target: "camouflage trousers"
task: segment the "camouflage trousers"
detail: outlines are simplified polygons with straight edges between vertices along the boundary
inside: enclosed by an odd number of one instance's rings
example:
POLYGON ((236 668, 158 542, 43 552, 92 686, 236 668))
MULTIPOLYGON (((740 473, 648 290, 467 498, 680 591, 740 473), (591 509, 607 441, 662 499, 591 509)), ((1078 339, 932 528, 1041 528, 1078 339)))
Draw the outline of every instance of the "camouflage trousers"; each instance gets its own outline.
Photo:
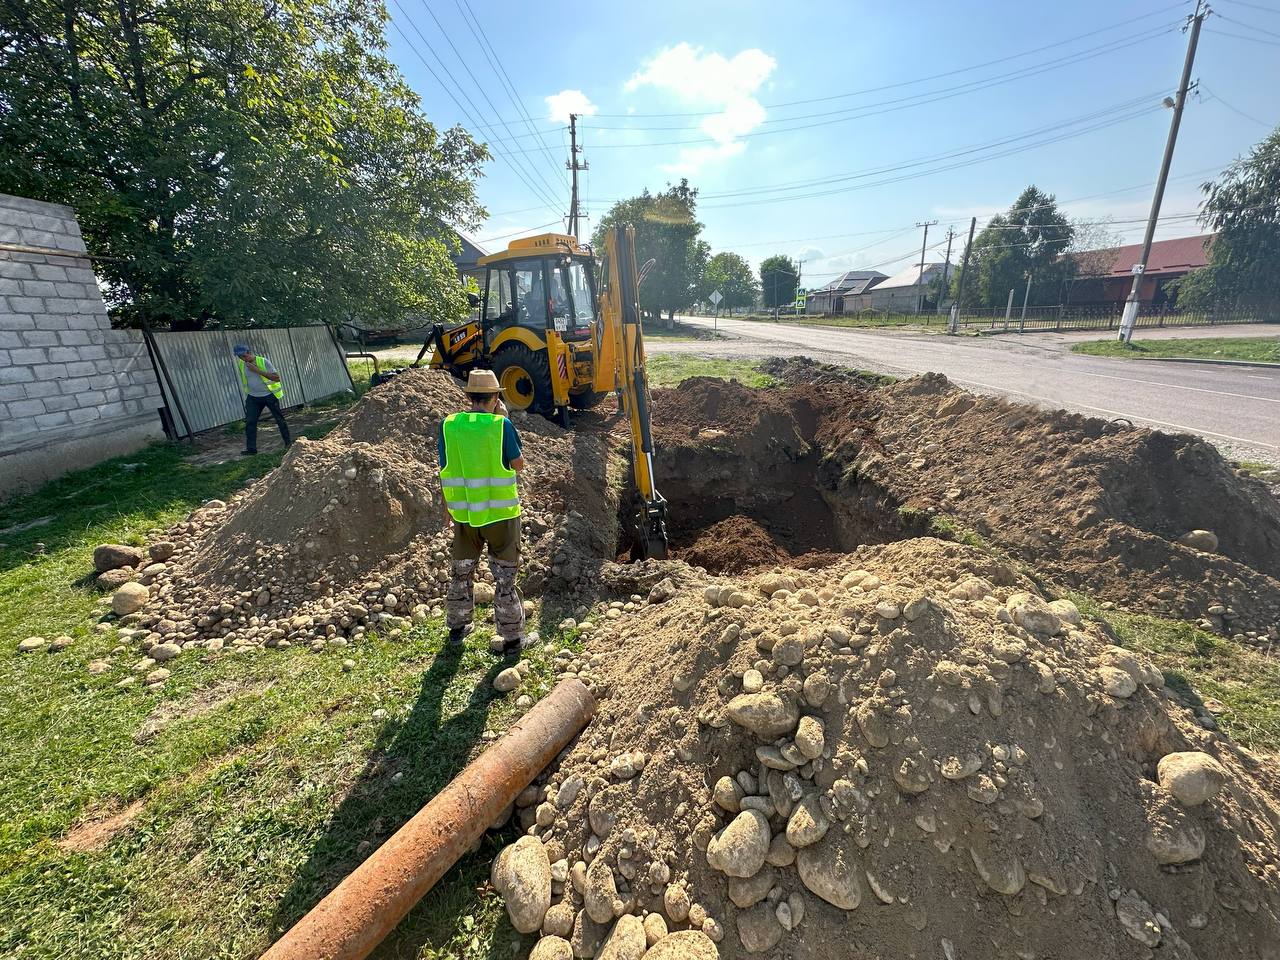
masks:
MULTIPOLYGON (((524 635, 525 618, 522 600, 516 587, 517 562, 490 557, 490 568, 494 578, 494 613, 497 634, 504 640, 518 640, 524 635)), ((474 582, 478 561, 473 559, 453 560, 451 571, 451 579, 446 599, 446 624, 451 629, 471 624, 474 613, 474 582)))

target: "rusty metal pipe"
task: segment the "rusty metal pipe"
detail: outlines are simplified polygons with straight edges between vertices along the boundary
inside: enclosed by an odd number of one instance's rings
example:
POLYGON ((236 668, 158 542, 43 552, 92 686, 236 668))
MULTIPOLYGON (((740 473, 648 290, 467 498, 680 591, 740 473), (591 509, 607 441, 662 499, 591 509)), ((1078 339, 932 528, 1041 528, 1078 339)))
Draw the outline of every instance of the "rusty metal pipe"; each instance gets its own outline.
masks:
POLYGON ((576 678, 563 681, 470 765, 264 953, 261 960, 364 960, 515 798, 588 723, 597 707, 592 693, 576 678))

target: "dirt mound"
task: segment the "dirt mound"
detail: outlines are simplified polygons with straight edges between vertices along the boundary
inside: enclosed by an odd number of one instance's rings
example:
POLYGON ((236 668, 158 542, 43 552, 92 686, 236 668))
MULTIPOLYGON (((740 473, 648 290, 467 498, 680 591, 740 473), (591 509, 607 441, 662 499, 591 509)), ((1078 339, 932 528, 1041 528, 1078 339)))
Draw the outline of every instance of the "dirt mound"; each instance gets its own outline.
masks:
MULTIPOLYGON (((411 618, 439 614, 448 578, 450 537, 439 492, 436 436, 441 419, 464 406, 466 400, 450 376, 419 369, 404 374, 368 393, 322 441, 297 440, 278 469, 229 502, 203 509, 169 533, 177 548, 169 562, 144 577, 154 601, 138 621, 144 649, 162 642, 212 647, 344 643, 374 626, 403 630, 411 618)), ((520 481, 524 514, 523 590, 594 594, 601 564, 616 554, 615 501, 608 475, 608 438, 602 431, 566 432, 540 418, 518 417, 526 466, 520 481)))
POLYGON ((732 516, 706 528, 693 543, 686 547, 674 546, 674 555, 692 565, 705 567, 727 573, 734 573, 756 568, 774 566, 788 557, 769 533, 754 520, 741 516, 732 516))
MULTIPOLYGON (((1037 576, 1145 611, 1186 618, 1264 647, 1276 639, 1280 613, 1280 504, 1264 483, 1237 475, 1211 445, 1194 437, 1162 433, 1060 412, 1051 412, 959 391, 942 376, 927 375, 873 390, 833 381, 787 389, 763 391, 705 378, 654 394, 658 431, 657 482, 672 505, 670 525, 678 545, 693 543, 712 525, 734 515, 751 519, 775 541, 779 559, 904 539, 934 530, 933 517, 951 518, 1034 570, 1037 576), (1178 541, 1198 528, 1215 533, 1218 553, 1203 552, 1178 541)), ((727 546, 689 559, 715 572, 750 568, 721 562, 733 554, 727 546)), ((792 378, 827 373, 793 361, 786 368, 792 378)), ((769 556, 756 537, 752 551, 769 556)))
MULTIPOLYGON (((518 851, 499 858, 493 873, 523 927, 571 941, 573 956, 621 956, 640 955, 647 940, 724 957, 1053 957, 1068 960, 1151 957, 1271 957, 1280 938, 1275 771, 1216 734, 1201 729, 1148 662, 1113 645, 1065 600, 1047 604, 1014 569, 973 548, 928 538, 865 548, 831 566, 659 591, 631 615, 604 621, 593 637, 589 670, 605 695, 595 720, 542 789, 518 851)), ((566 651, 560 667, 569 676, 588 667, 566 651)), ((551 940, 534 954, 553 957, 568 949, 551 940)))
POLYGON ((927 375, 871 393, 861 415, 873 421, 884 452, 864 450, 850 464, 852 469, 893 491, 907 508, 949 514, 1047 577, 1134 608, 1201 621, 1203 625, 1263 643, 1275 638, 1280 606, 1280 504, 1263 482, 1236 474, 1211 444, 1190 435, 1165 433, 968 394, 937 375, 927 375), (1212 531, 1218 540, 1217 553, 1202 552, 1178 541, 1197 528, 1212 531))

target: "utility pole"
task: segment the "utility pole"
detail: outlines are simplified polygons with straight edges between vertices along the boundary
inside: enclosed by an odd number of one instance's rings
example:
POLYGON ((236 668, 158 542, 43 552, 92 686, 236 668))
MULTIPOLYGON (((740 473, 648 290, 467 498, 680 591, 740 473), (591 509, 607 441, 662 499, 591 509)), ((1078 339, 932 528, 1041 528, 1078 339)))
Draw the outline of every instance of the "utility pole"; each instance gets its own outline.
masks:
POLYGON ((959 311, 963 298, 967 276, 967 270, 976 224, 976 216, 971 219, 969 235, 962 262, 957 295, 952 305, 948 332, 955 335, 958 331, 959 311))
POLYGON ((920 290, 917 307, 917 314, 923 312, 924 293, 923 284, 923 276, 925 256, 927 245, 928 227, 937 224, 937 220, 933 221, 917 222, 915 226, 924 228, 922 243, 921 255, 919 267, 918 286, 920 290))
POLYGON ((954 231, 953 227, 949 226, 947 237, 947 249, 944 261, 944 267, 936 311, 937 315, 941 315, 943 311, 943 300, 946 294, 949 269, 949 261, 954 235, 954 231))
POLYGON ((576 114, 570 114, 570 136, 571 142, 570 157, 566 164, 566 168, 570 170, 572 178, 571 197, 571 203, 568 221, 568 233, 577 239, 579 235, 579 203, 578 172, 590 168, 586 160, 579 162, 578 155, 582 152, 582 148, 577 145, 576 136, 576 114))
POLYGON ((1024 332, 1026 315, 1029 298, 1029 294, 1032 286, 1033 277, 1033 273, 1028 273, 1022 306, 1018 333, 1024 332))
POLYGON ((1186 97, 1190 86, 1190 78, 1200 31, 1204 19, 1210 12, 1204 0, 1197 0, 1196 10, 1190 19, 1189 39, 1180 83, 1173 107, 1173 115, 1146 229, 1139 261, 1132 266, 1133 284, 1125 305, 1119 330, 1119 339, 1127 344, 1131 340, 1139 309, 1141 288, 1165 189, 1186 97))
MULTIPOLYGON (((802 272, 803 260, 797 260, 797 290, 801 289, 802 285, 802 272)), ((807 314, 807 296, 806 298, 806 305, 804 309, 805 316, 807 314)))

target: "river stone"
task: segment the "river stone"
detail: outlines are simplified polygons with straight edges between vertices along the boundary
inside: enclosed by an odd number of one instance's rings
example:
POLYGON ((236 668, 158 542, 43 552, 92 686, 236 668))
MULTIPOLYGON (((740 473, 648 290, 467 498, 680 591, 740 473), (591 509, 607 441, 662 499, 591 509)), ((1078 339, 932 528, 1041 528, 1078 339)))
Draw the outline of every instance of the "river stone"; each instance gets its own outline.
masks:
POLYGON ((182 649, 178 644, 169 642, 153 645, 147 652, 152 659, 158 662, 163 662, 172 659, 180 654, 182 649))
POLYGON ((1065 599, 1057 599, 1049 603, 1049 607, 1061 622, 1073 625, 1078 625, 1083 621, 1080 611, 1072 601, 1065 599))
POLYGON ((512 925, 520 933, 531 933, 540 930, 551 899, 551 867, 545 847, 536 836, 523 836, 501 852, 492 867, 491 879, 495 888, 503 896, 512 925))
POLYGON ((663 917, 660 913, 654 912, 646 915, 642 923, 647 943, 650 947, 668 935, 668 928, 663 917))
POLYGON ((821 756, 825 745, 824 734, 824 726, 821 720, 811 716, 805 716, 800 719, 794 738, 796 746, 804 757, 811 760, 821 756))
POLYGON ((1191 822, 1175 823, 1169 818, 1159 818, 1150 823, 1151 831, 1146 842, 1146 847, 1160 865, 1168 865, 1186 863, 1199 859, 1205 849, 1206 837, 1204 830, 1197 824, 1191 822))
POLYGON ((757 903, 756 905, 738 914, 736 922, 740 940, 744 948, 750 953, 764 953, 774 948, 782 938, 784 931, 771 905, 767 903, 757 903))
POLYGON ((731 720, 765 740, 773 740, 790 733, 795 729, 799 716, 798 708, 795 703, 772 692, 762 692, 753 694, 742 694, 733 698, 726 707, 726 711, 731 720))
POLYGON ((1150 904, 1131 890, 1121 896, 1115 906, 1117 919, 1130 937, 1148 947, 1154 948, 1159 944, 1162 934, 1161 927, 1150 904))
POLYGON ((1212 553, 1217 552, 1219 543, 1218 538, 1212 531, 1201 529, 1196 529, 1187 532, 1179 538, 1179 543, 1199 551, 1212 553))
POLYGON ((741 809, 741 802, 744 792, 739 784, 732 777, 724 776, 717 781, 713 788, 713 801, 726 812, 737 814, 741 809))
POLYGON ((1225 784, 1228 774, 1217 760, 1205 753, 1197 751, 1187 751, 1168 754, 1160 760, 1157 766, 1157 778, 1161 786, 1170 792, 1181 803, 1187 806, 1195 806, 1201 804, 1215 796, 1225 784))
POLYGON ((551 906, 545 914, 542 926, 542 931, 545 936, 561 937, 568 938, 572 932, 575 914, 571 904, 566 902, 561 902, 551 906))
POLYGON ((771 837, 768 818, 759 811, 747 810, 741 813, 727 826, 713 837, 706 850, 708 865, 732 877, 750 877, 757 873, 764 864, 771 837))
POLYGON ((688 916, 691 904, 687 889, 681 884, 669 884, 665 889, 663 895, 663 907, 668 918, 675 923, 683 922, 688 916))
POLYGON ((135 582, 129 582, 120 586, 112 597, 112 611, 119 616, 125 616, 140 609, 148 602, 150 595, 147 587, 135 582))
POLYGON ((176 545, 171 541, 157 541, 149 546, 148 551, 151 560, 157 562, 165 562, 172 558, 176 551, 176 545))
POLYGON ((1011 896, 1020 892, 1026 884, 1026 874, 1018 855, 1012 851, 1002 852, 991 847, 980 838, 976 838, 970 848, 971 858, 980 877, 992 889, 999 893, 1011 896))
POLYGON ((1099 667, 1097 672, 1102 684, 1104 692, 1113 697, 1121 699, 1128 698, 1137 690, 1137 684, 1132 676, 1124 670, 1117 667, 1107 665, 1099 667))
POLYGON ((1010 596, 1006 603, 1006 607, 1014 622, 1029 632, 1048 635, 1056 634, 1060 628, 1060 621, 1047 602, 1037 595, 1025 592, 1019 592, 1010 596))
POLYGON ((673 932, 656 943, 644 955, 644 960, 719 960, 719 953, 714 941, 703 932, 691 930, 673 932))
POLYGON ((777 872, 774 867, 766 865, 751 878, 730 877, 727 886, 728 897, 739 909, 746 909, 763 900, 776 882, 777 872))
POLYGON ((859 875, 861 871, 854 857, 854 842, 848 835, 837 833, 825 838, 825 842, 799 850, 796 856, 796 865, 802 882, 807 889, 825 901, 841 909, 852 910, 859 905, 861 896, 859 875))
POLYGON ((493 688, 499 692, 504 693, 510 692, 516 689, 520 684, 522 677, 518 670, 514 667, 508 667, 497 674, 492 683, 493 688))
POLYGON ((104 544, 95 548, 93 555, 93 565, 96 572, 100 574, 108 570, 126 567, 136 567, 144 558, 144 552, 140 548, 128 545, 118 544, 104 544))
POLYGON ((647 949, 647 941, 641 920, 633 915, 626 914, 619 918, 597 954, 597 960, 641 960, 647 949))
POLYGON ((619 898, 612 869, 603 856, 597 856, 592 862, 587 873, 584 906, 590 918, 598 924, 609 924, 615 917, 615 903, 619 898))
POLYGON ((570 941, 573 957, 595 957, 599 951, 602 943, 609 932, 609 927, 605 924, 598 923, 592 919, 585 909, 577 913, 570 941))
POLYGON ((817 794, 809 794, 797 803, 788 821, 786 829, 786 839, 795 848, 808 847, 822 839, 829 827, 829 821, 821 808, 817 794))
POLYGON ((114 591, 124 584, 134 580, 137 576, 137 571, 129 566, 106 571, 98 575, 95 579, 96 586, 100 589, 114 591))
POLYGON ((32 636, 20 641, 18 645, 18 651, 22 653, 30 653, 44 650, 49 646, 49 642, 45 638, 37 636, 32 636))
POLYGON ((543 936, 534 946, 529 955, 529 960, 575 960, 572 948, 568 941, 559 936, 543 936))

